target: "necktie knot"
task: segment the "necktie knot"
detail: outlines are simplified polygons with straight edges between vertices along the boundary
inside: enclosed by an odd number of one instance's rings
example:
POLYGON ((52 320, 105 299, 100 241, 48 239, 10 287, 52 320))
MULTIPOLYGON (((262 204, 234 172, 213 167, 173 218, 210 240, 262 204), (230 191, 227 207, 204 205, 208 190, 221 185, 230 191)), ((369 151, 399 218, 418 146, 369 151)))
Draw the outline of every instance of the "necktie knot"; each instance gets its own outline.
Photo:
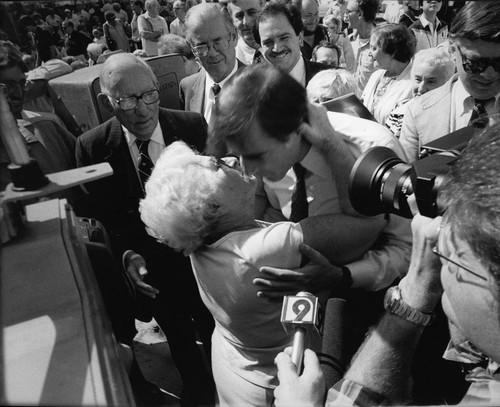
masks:
POLYGON ((261 63, 263 58, 263 56, 260 50, 256 50, 253 57, 253 64, 261 63))
POLYGON ((141 154, 145 152, 147 155, 148 149, 148 147, 150 140, 140 140, 136 139, 136 143, 141 154))
POLYGON ((218 95, 221 90, 221 88, 219 84, 215 83, 214 83, 211 88, 212 91, 215 97, 216 99, 218 95))
POLYGON ((468 126, 476 128, 484 128, 489 122, 488 114, 486 110, 486 104, 495 98, 483 99, 478 99, 474 98, 474 105, 472 113, 469 122, 468 126))

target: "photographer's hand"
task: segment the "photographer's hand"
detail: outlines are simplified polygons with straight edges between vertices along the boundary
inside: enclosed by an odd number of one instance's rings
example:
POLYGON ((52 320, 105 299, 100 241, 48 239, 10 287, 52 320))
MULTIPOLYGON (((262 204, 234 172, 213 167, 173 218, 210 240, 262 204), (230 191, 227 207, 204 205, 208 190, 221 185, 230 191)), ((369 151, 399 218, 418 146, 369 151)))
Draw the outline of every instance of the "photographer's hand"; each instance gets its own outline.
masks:
POLYGON ((415 201, 413 194, 407 199, 414 216, 412 222, 413 244, 410 266, 407 276, 401 281, 400 286, 403 298, 407 304, 426 313, 431 313, 441 297, 443 290, 441 284, 440 277, 441 263, 439 257, 435 255, 432 249, 435 247, 442 221, 442 217, 438 217, 433 219, 425 217, 419 214, 415 201))

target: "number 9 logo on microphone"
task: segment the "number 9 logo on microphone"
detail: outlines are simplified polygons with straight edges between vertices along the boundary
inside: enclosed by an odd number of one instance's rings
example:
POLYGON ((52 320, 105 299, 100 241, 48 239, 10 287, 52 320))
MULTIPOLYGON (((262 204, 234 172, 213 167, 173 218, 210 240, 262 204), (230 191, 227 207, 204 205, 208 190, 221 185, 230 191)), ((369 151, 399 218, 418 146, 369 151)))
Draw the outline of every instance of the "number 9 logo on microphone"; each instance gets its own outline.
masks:
POLYGON ((295 296, 285 296, 282 309, 281 322, 285 325, 304 325, 308 324, 313 325, 318 325, 318 298, 308 293, 300 293, 295 296))

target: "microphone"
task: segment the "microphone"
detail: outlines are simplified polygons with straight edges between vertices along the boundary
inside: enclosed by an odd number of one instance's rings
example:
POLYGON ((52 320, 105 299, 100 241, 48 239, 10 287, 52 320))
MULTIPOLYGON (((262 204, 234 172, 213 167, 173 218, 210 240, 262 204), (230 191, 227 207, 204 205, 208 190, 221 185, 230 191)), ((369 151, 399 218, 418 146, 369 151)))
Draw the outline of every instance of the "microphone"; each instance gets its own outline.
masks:
POLYGON ((321 352, 318 355, 325 379, 326 388, 328 389, 344 377, 346 365, 344 358, 343 346, 344 326, 344 312, 345 300, 338 298, 330 298, 327 302, 324 316, 323 333, 321 352))
POLYGON ((303 356, 306 344, 307 335, 307 331, 311 329, 318 331, 319 319, 319 303, 318 298, 307 292, 300 292, 294 296, 285 296, 282 309, 281 322, 285 329, 288 333, 293 332, 293 342, 291 358, 296 367, 297 373, 300 374, 303 367, 303 356))

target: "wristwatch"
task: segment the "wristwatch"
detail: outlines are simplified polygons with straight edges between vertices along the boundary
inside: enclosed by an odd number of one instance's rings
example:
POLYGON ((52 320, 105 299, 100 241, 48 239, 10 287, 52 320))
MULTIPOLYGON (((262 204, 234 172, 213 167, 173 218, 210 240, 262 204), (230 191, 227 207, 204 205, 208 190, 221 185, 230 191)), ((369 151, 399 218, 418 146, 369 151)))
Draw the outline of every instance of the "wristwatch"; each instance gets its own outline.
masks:
POLYGON ((388 289, 385 295, 384 302, 384 308, 390 313, 398 316, 408 321, 417 325, 424 326, 430 325, 433 319, 433 314, 424 313, 406 304, 402 298, 401 294, 401 290, 399 286, 393 286, 388 289))

